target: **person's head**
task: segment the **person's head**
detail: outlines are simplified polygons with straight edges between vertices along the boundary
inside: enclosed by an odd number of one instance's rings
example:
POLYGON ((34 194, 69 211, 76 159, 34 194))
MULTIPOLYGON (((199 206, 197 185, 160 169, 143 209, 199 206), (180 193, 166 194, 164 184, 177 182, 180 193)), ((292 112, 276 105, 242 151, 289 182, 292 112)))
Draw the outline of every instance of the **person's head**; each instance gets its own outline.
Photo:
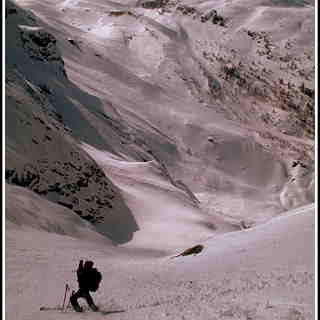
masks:
POLYGON ((86 261, 84 265, 84 268, 89 269, 91 269, 93 267, 94 263, 91 261, 86 261))

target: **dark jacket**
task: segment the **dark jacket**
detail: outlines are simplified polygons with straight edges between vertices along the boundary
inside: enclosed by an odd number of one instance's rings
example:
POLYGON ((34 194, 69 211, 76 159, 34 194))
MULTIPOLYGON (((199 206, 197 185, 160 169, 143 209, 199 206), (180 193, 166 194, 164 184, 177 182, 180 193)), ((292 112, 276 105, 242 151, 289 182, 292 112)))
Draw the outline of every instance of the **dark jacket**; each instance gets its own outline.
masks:
POLYGON ((90 287, 91 287, 90 282, 90 273, 92 269, 92 265, 90 263, 86 262, 84 266, 83 263, 83 261, 81 260, 78 268, 77 273, 79 288, 85 291, 89 291, 90 287))

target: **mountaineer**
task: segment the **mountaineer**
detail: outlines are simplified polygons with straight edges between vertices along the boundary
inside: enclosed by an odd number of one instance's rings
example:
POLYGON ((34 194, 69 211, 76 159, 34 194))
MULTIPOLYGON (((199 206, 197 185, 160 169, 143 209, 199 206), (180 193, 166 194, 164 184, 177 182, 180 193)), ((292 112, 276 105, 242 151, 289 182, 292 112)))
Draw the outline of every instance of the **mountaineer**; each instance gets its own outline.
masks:
POLYGON ((83 266, 83 260, 80 260, 79 266, 77 272, 77 276, 78 280, 79 290, 71 295, 70 302, 73 307, 75 311, 79 312, 83 311, 77 300, 80 298, 84 298, 87 302, 90 308, 94 311, 98 311, 98 307, 95 304, 90 294, 90 291, 93 292, 97 291, 102 277, 101 273, 95 268, 93 268, 93 261, 86 261, 83 266))

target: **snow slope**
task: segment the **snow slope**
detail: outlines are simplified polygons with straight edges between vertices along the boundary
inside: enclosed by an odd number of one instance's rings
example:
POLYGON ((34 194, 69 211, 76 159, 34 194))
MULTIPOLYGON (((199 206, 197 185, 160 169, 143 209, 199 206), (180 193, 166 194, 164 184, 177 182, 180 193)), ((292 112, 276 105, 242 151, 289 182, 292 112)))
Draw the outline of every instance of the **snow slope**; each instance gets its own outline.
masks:
POLYGON ((136 251, 110 250, 109 246, 96 240, 92 241, 41 231, 7 227, 6 246, 7 250, 6 265, 6 318, 25 319, 77 319, 103 319, 107 314, 109 319, 217 319, 232 318, 245 319, 249 317, 259 319, 314 319, 314 206, 310 205, 292 212, 267 224, 251 229, 221 235, 203 242, 205 250, 197 256, 189 256, 172 259, 168 256, 157 257, 147 252, 136 251), (59 311, 39 311, 39 306, 58 306, 62 304, 65 282, 69 283, 72 288, 76 287, 76 276, 73 272, 80 258, 93 259, 104 276, 100 290, 94 294, 94 299, 104 312, 94 313, 89 311, 79 315, 68 309, 66 313, 59 311))

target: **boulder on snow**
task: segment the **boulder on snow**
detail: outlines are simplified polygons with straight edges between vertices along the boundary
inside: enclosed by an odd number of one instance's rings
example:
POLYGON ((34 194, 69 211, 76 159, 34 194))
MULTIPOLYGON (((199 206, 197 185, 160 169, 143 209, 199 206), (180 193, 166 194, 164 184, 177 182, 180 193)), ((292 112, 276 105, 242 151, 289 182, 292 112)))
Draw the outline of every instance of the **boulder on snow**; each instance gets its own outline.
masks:
POLYGON ((206 22, 210 20, 211 20, 212 23, 215 24, 222 26, 225 26, 225 20, 222 16, 217 13, 217 10, 214 9, 201 16, 201 18, 200 18, 202 23, 206 22))
POLYGON ((180 257, 178 256, 182 256, 193 255, 191 254, 195 255, 201 252, 204 248, 204 246, 200 244, 201 245, 197 245, 193 247, 187 249, 181 253, 171 258, 180 257))

